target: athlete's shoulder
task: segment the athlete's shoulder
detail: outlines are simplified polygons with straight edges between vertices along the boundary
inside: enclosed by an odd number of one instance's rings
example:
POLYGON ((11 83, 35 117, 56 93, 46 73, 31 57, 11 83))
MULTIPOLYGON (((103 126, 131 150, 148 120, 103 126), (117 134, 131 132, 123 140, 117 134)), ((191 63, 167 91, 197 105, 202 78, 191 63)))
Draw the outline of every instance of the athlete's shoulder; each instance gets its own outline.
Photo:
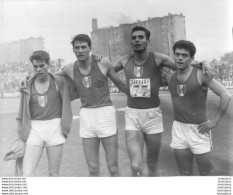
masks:
POLYGON ((135 56, 135 53, 128 53, 123 55, 119 58, 122 59, 128 59, 135 56))
POLYGON ((129 59, 134 57, 135 55, 135 53, 127 53, 129 54, 125 54, 120 57, 118 61, 119 61, 120 64, 124 67, 125 67, 129 60, 129 59))
POLYGON ((67 71, 68 71, 74 68, 74 66, 76 62, 71 62, 73 63, 70 63, 61 67, 60 70, 67 71))
POLYGON ((166 54, 164 54, 157 52, 151 52, 154 56, 154 57, 159 59, 163 59, 166 58, 164 59, 169 58, 166 54))
POLYGON ((105 56, 100 59, 101 60, 96 61, 98 65, 99 65, 103 67, 107 68, 112 65, 111 64, 111 63, 109 59, 107 59, 109 58, 105 56))
POLYGON ((72 63, 71 63, 62 67, 61 67, 59 71, 54 74, 62 76, 67 76, 71 78, 73 81, 73 76, 74 66, 76 62, 72 63))
POLYGON ((194 67, 194 70, 196 70, 197 78, 198 82, 201 86, 204 85, 208 85, 208 84, 212 79, 212 77, 211 79, 207 73, 202 73, 204 72, 200 69, 194 67))
POLYGON ((103 64, 110 63, 110 59, 109 61, 108 57, 104 56, 99 60, 98 61, 103 64))

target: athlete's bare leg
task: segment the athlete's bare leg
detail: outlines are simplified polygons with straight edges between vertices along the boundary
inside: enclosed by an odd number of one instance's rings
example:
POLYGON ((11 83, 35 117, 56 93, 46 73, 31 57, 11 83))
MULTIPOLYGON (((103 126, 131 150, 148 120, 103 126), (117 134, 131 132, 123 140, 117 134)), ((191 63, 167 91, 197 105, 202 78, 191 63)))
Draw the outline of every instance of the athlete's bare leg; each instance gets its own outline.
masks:
POLYGON ((64 144, 59 144, 61 145, 51 146, 46 147, 47 154, 48 158, 49 174, 49 176, 55 177, 59 176, 61 161, 62 161, 63 147, 64 144))
POLYGON ((195 156, 199 171, 200 175, 203 176, 207 176, 212 174, 214 170, 214 167, 211 160, 211 152, 207 152, 209 153, 200 154, 196 154, 195 156))
POLYGON ((126 130, 126 143, 127 149, 129 156, 131 164, 132 176, 142 176, 143 168, 143 156, 144 138, 143 133, 140 131, 130 130, 126 130))
POLYGON ((103 138, 101 138, 102 144, 105 151, 106 160, 108 168, 109 171, 111 176, 120 176, 120 173, 118 165, 118 135, 116 134, 114 135, 109 137, 103 138))
POLYGON ((100 172, 99 152, 100 140, 99 138, 98 138, 82 138, 83 148, 87 164, 88 165, 89 175, 90 176, 96 177, 99 176, 100 172))
POLYGON ((189 176, 193 175, 193 160, 194 156, 192 152, 188 148, 186 149, 175 149, 174 152, 175 150, 175 155, 178 167, 181 175, 185 176, 189 176))
POLYGON ((147 153, 147 160, 148 172, 148 176, 156 176, 156 172, 158 164, 158 159, 160 150, 162 135, 162 133, 157 133, 159 134, 144 134, 145 141, 147 153))
POLYGON ((31 145, 26 144, 25 153, 24 152, 23 167, 23 176, 26 177, 30 177, 35 176, 36 169, 38 165, 40 159, 42 155, 44 147, 43 146, 39 146, 31 145))

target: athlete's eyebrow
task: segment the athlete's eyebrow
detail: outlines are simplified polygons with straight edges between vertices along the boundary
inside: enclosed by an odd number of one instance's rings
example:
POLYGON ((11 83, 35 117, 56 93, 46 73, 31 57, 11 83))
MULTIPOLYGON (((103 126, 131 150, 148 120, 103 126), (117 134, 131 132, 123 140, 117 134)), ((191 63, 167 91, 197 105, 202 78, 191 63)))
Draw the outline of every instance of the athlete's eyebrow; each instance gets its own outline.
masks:
POLYGON ((137 35, 139 36, 133 35, 132 38, 133 39, 135 40, 138 36, 139 39, 143 39, 145 37, 142 35, 137 35))

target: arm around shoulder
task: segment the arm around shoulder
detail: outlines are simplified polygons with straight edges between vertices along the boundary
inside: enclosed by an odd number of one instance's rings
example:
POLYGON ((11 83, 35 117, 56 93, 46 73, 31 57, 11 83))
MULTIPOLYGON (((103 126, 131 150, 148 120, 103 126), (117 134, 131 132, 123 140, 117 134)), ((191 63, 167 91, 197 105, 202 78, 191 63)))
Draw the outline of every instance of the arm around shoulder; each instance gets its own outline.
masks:
POLYGON ((173 60, 168 56, 164 54, 161 53, 153 52, 154 54, 155 61, 159 68, 161 68, 165 66, 166 67, 172 70, 176 70, 177 69, 175 64, 174 60, 173 60))
POLYGON ((63 76, 67 76, 71 79, 73 80, 74 78, 73 79, 73 74, 74 64, 76 63, 73 63, 69 64, 65 66, 64 66, 54 74, 56 75, 63 76))
POLYGON ((119 89, 120 90, 125 93, 128 94, 127 91, 125 83, 123 83, 116 73, 113 66, 108 59, 104 59, 104 57, 102 61, 102 66, 104 66, 107 70, 107 75, 110 79, 119 89))
POLYGON ((132 55, 133 54, 128 54, 121 56, 113 65, 116 73, 117 72, 118 72, 122 70, 126 65, 128 61, 132 55))

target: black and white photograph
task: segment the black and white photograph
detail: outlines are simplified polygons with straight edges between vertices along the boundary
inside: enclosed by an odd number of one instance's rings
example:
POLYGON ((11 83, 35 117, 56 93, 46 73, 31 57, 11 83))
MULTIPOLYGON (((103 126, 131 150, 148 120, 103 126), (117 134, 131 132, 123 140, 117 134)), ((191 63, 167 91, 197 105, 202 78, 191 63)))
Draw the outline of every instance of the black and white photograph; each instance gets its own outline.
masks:
POLYGON ((88 194, 118 194, 123 192, 138 194, 148 193, 167 194, 196 194, 201 193, 231 195, 231 179, 233 175, 233 40, 233 2, 229 0, 56 0, 0 0, 0 175, 2 182, 1 190, 3 194, 46 194, 58 194, 82 192, 88 194), (12 189, 8 186, 25 184, 12 189))

